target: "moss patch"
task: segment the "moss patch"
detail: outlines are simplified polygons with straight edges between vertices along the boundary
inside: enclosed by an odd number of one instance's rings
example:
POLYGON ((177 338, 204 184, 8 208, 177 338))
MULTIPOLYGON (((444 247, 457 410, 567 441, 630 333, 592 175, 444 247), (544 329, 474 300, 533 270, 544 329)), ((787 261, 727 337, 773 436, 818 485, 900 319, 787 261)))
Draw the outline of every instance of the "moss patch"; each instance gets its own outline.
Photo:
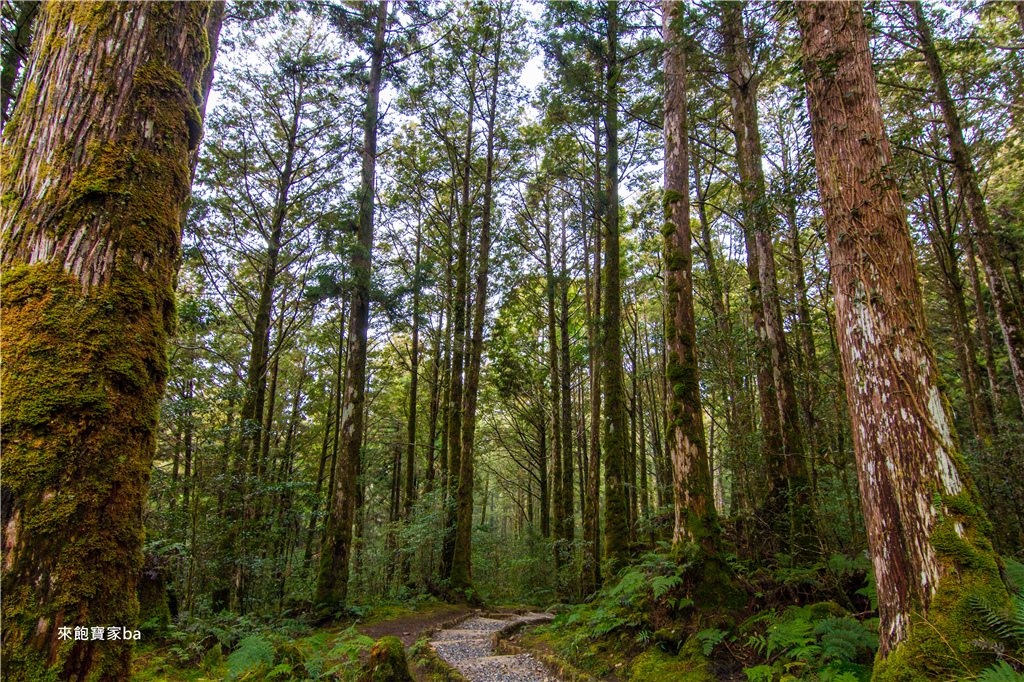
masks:
POLYGON ((630 682, 664 682, 670 680, 674 682, 711 682, 714 678, 708 670, 707 659, 703 655, 700 642, 694 638, 690 638, 682 647, 678 656, 672 656, 656 648, 650 650, 636 657, 631 664, 630 682))

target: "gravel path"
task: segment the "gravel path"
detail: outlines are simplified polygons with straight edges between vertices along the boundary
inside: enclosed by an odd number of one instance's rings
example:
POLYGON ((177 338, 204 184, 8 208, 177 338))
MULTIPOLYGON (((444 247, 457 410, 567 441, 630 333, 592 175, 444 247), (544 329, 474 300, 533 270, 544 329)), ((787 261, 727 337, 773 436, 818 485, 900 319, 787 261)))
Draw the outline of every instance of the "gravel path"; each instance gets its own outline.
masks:
POLYGON ((458 625, 457 629, 443 630, 436 634, 430 644, 442 659, 457 670, 470 682, 557 682, 538 661, 528 654, 505 656, 494 656, 490 636, 512 622, 518 621, 531 622, 541 622, 551 619, 547 614, 527 614, 504 620, 482 617, 473 618, 458 625))

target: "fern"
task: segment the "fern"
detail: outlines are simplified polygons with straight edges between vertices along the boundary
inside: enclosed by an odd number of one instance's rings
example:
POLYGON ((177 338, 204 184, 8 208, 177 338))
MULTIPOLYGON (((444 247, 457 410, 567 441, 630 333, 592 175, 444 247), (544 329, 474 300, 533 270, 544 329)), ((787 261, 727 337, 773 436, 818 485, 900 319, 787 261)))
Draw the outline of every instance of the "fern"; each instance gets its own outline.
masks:
POLYGON ((1013 587, 1019 592, 1024 592, 1024 565, 1010 558, 1003 557, 1004 566, 1007 574, 1013 583, 1013 587))
POLYGON ((259 667, 272 664, 274 657, 274 647, 269 641, 260 635, 252 635, 242 640, 237 650, 232 653, 227 659, 228 675, 227 680, 234 680, 259 667))
POLYGON ((651 584, 655 598, 660 598, 669 590, 682 584, 683 582, 682 578, 678 576, 658 576, 653 579, 651 584))
POLYGON ((726 637, 727 632, 717 629, 712 628, 703 630, 699 632, 695 635, 702 645, 703 652, 705 656, 710 656, 712 649, 726 637))
POLYGON ((1001 610, 993 608, 981 595, 974 595, 969 598, 969 603, 984 620, 989 627, 1001 638, 1005 640, 1014 640, 1019 643, 1024 642, 1024 597, 1015 593, 1012 598, 1013 608, 1009 610, 1001 610))
POLYGON ((812 633, 819 638, 822 649, 821 661, 835 660, 847 662, 855 662, 862 652, 876 651, 879 643, 877 636, 865 628, 863 624, 856 620, 847 618, 830 617, 817 623, 812 633))
POLYGON ((1017 671, 1005 661, 999 661, 998 663, 982 672, 975 680, 975 682, 1024 682, 1024 675, 1017 671))

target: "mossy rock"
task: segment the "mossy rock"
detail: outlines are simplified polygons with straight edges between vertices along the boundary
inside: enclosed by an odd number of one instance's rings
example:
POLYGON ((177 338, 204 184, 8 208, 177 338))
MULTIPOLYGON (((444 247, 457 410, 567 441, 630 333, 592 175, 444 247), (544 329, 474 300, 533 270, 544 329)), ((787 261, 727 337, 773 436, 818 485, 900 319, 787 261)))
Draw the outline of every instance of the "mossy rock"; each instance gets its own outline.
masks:
POLYGON ((373 646, 370 652, 370 658, 365 671, 360 678, 360 682, 415 682, 409 670, 404 647, 400 639, 392 636, 380 638, 373 646))
POLYGON ((812 621, 816 621, 823 620, 830 617, 836 617, 841 618, 846 616, 850 613, 834 601, 826 601, 813 604, 809 607, 809 611, 812 621))
POLYGON ((676 682, 712 682, 714 678, 708 669, 707 659, 703 654, 700 641, 691 636, 683 646, 676 657, 662 651, 658 648, 654 648, 635 658, 631 665, 630 682, 665 682, 669 680, 676 682))

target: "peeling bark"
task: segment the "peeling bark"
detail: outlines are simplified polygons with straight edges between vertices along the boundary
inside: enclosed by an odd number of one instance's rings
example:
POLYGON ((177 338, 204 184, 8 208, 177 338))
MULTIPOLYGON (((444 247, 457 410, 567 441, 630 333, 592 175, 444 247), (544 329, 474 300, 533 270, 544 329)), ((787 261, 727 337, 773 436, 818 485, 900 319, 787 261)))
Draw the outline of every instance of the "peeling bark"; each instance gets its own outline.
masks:
POLYGON ((689 541, 699 543, 707 551, 715 553, 717 535, 714 531, 717 523, 712 480, 704 429, 699 380, 693 293, 689 187, 689 144, 686 95, 687 67, 680 35, 672 25, 679 5, 673 0, 664 0, 662 4, 664 39, 667 47, 665 55, 665 168, 664 225, 662 229, 665 270, 665 333, 668 355, 666 378, 671 390, 668 403, 666 440, 672 462, 675 521, 673 544, 689 541))

